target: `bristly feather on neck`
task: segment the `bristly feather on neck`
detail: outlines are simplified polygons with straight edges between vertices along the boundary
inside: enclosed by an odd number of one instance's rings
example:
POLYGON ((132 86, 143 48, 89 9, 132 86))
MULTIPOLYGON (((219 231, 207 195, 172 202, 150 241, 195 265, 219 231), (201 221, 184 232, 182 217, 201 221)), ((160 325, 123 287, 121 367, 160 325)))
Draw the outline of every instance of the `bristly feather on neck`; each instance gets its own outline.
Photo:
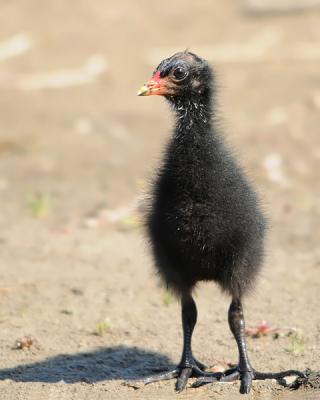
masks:
POLYGON ((211 90, 207 90, 206 93, 202 93, 196 96, 186 97, 182 96, 168 97, 166 98, 169 102, 175 115, 176 123, 175 132, 180 137, 190 133, 190 130, 195 130, 202 134, 212 133, 211 132, 214 116, 214 109, 211 90))

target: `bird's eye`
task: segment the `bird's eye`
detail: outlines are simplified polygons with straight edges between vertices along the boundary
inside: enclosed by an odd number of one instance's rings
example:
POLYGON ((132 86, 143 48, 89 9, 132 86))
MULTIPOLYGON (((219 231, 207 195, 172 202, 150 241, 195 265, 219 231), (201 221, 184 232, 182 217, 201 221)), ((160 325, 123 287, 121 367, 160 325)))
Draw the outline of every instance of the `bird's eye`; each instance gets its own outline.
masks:
POLYGON ((173 73, 173 77, 178 80, 182 80, 187 74, 185 69, 183 67, 179 67, 175 69, 173 73))

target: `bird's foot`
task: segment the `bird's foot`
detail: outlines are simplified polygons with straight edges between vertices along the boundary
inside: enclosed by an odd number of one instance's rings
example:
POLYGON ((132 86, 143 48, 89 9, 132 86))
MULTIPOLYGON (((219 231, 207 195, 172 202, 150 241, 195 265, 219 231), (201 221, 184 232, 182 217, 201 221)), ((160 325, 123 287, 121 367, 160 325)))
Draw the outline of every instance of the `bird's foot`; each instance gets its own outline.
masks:
POLYGON ((218 382, 232 382, 237 380, 241 380, 240 393, 243 394, 248 394, 251 388, 253 379, 254 380, 277 379, 281 379, 288 376, 296 375, 302 378, 307 379, 305 375, 301 371, 295 370, 289 370, 281 372, 275 373, 265 373, 259 372, 253 369, 252 371, 241 371, 239 367, 231 368, 222 373, 220 378, 216 376, 216 374, 209 373, 205 373, 197 379, 192 383, 191 387, 198 387, 205 384, 209 383, 218 382))
MULTIPOLYGON (((130 383, 136 383, 141 382, 145 384, 162 381, 164 380, 177 379, 176 384, 176 390, 180 393, 185 388, 190 377, 194 377, 198 378, 203 376, 206 374, 204 370, 206 366, 193 357, 189 362, 181 362, 176 368, 169 372, 164 373, 150 376, 145 378, 137 379, 133 381, 131 379, 130 383)), ((221 377, 223 373, 219 373, 214 374, 218 377, 221 377)))

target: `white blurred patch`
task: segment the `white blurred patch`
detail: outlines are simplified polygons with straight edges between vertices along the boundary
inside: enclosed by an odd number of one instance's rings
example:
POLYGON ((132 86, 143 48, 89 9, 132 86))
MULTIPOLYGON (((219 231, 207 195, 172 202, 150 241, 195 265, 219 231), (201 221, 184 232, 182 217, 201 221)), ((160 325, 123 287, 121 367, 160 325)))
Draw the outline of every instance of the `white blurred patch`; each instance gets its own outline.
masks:
POLYGON ((1 43, 0 44, 0 60, 4 60, 12 57, 17 56, 25 52, 31 47, 33 42, 31 37, 29 34, 25 33, 21 33, 14 36, 10 39, 1 43))
POLYGON ((266 117, 267 121, 269 124, 274 126, 277 125, 282 125, 287 123, 288 121, 288 116, 286 110, 282 107, 276 107, 269 110, 266 117))
POLYGON ((103 55, 93 55, 87 59, 83 67, 71 69, 65 69, 52 71, 41 73, 36 73, 28 75, 18 79, 16 87, 21 90, 27 90, 54 89, 86 84, 92 83, 96 81, 98 76, 106 70, 107 64, 106 60, 103 55))
POLYGON ((282 159, 279 154, 273 153, 269 155, 263 160, 263 166, 266 170, 267 174, 268 177, 271 181, 280 183, 285 186, 289 183, 288 182, 284 175, 282 168, 282 159))
POLYGON ((88 58, 85 64, 84 69, 88 74, 94 75, 98 75, 105 71, 107 67, 107 62, 104 56, 100 54, 95 54, 97 55, 93 55, 88 58))
POLYGON ((91 214, 85 217, 83 222, 85 227, 91 228, 95 228, 106 224, 115 223, 119 223, 123 226, 130 227, 134 227, 138 225, 138 220, 131 205, 131 207, 122 207, 117 209, 113 209, 103 208, 97 210, 91 214))
POLYGON ((80 134, 85 135, 92 133, 93 129, 93 126, 91 122, 88 118, 79 118, 75 123, 75 127, 76 131, 80 134))

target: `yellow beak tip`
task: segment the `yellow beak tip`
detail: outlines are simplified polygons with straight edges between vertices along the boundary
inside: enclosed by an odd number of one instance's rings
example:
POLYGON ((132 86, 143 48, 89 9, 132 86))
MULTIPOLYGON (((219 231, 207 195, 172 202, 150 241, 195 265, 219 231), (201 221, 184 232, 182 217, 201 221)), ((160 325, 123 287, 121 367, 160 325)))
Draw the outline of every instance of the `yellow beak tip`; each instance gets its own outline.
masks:
POLYGON ((147 96, 151 93, 150 92, 149 88, 145 85, 144 85, 139 89, 138 93, 138 96, 147 96))

